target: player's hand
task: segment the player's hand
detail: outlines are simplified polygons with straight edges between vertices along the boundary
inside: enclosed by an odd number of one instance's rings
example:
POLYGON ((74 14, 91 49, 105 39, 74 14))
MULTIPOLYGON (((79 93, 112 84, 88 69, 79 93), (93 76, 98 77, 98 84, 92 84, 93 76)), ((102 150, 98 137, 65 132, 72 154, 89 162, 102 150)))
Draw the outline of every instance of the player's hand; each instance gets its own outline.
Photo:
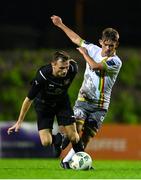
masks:
POLYGON ((51 19, 54 24, 55 25, 59 27, 62 23, 62 19, 58 16, 54 15, 50 17, 52 18, 51 19))
POLYGON ((18 123, 15 124, 8 129, 7 131, 8 135, 14 132, 18 132, 20 128, 21 125, 18 123))
POLYGON ((83 47, 78 47, 77 50, 83 55, 88 54, 87 49, 83 47))

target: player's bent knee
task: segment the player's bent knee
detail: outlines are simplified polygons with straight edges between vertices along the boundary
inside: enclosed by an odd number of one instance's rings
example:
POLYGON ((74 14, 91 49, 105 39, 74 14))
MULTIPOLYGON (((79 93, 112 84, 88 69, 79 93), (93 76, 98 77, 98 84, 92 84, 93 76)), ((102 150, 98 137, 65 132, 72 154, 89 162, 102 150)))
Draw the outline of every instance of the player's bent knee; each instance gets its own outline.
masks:
POLYGON ((70 138, 69 138, 72 143, 77 143, 79 140, 80 139, 78 133, 73 133, 75 134, 72 134, 70 138))
POLYGON ((44 130, 40 130, 39 132, 41 143, 43 146, 48 146, 52 144, 52 135, 51 135, 49 130, 43 129, 44 130))
POLYGON ((47 146, 51 145, 52 143, 52 141, 50 140, 41 140, 42 145, 46 147, 47 146))

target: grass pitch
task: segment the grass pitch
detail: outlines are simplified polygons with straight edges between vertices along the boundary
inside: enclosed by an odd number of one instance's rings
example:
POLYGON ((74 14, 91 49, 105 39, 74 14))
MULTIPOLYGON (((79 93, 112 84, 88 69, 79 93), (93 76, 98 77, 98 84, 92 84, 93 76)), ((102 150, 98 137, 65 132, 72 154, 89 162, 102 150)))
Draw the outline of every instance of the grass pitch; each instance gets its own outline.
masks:
POLYGON ((77 171, 75 170, 65 170, 60 167, 60 160, 58 159, 1 159, 0 162, 0 179, 141 179, 141 161, 121 161, 111 160, 113 161, 107 160, 97 160, 93 161, 93 165, 95 168, 95 170, 82 171, 82 170, 77 171))

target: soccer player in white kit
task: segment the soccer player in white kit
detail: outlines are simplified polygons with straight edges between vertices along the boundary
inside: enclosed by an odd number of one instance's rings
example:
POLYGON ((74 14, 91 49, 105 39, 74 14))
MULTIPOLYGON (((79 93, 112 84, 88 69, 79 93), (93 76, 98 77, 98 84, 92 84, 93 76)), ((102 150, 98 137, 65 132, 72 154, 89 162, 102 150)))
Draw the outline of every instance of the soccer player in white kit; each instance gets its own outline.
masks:
MULTIPOLYGON (((107 28, 102 31, 102 35, 99 41, 101 47, 98 46, 92 43, 87 42, 63 23, 61 18, 57 16, 53 15, 51 18, 53 23, 58 27, 63 30, 68 37, 69 37, 72 42, 79 46, 77 49, 81 54, 86 62, 86 69, 84 75, 84 79, 81 87, 79 91, 78 96, 74 108, 74 112, 76 120, 78 133, 82 132, 81 136, 85 149, 90 139, 90 138, 95 136, 101 126, 109 107, 112 88, 116 80, 120 70, 122 63, 120 59, 116 54, 116 50, 118 46, 119 42, 119 34, 116 29, 111 28, 107 28)), ((69 168, 68 163, 71 158, 75 153, 72 148, 67 155, 61 163, 62 167, 66 169, 69 168)))

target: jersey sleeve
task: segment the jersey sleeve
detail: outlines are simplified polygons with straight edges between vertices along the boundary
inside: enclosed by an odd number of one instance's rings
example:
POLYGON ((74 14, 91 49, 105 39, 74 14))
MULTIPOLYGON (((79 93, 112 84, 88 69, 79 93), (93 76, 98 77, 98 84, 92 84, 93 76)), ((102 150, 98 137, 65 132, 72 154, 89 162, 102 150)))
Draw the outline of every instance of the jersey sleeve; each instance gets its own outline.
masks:
POLYGON ((120 67, 121 69, 122 63, 119 59, 115 58, 111 58, 107 60, 102 62, 104 66, 106 71, 109 72, 115 72, 119 71, 120 67))
POLYGON ((80 46, 86 48, 88 52, 89 56, 94 57, 95 55, 101 48, 96 45, 95 45, 92 43, 88 42, 84 40, 81 40, 80 46))
POLYGON ((32 100, 35 98, 40 91, 44 85, 45 78, 44 80, 43 76, 42 78, 41 71, 39 70, 36 75, 35 77, 31 82, 31 87, 28 93, 27 97, 32 100))

